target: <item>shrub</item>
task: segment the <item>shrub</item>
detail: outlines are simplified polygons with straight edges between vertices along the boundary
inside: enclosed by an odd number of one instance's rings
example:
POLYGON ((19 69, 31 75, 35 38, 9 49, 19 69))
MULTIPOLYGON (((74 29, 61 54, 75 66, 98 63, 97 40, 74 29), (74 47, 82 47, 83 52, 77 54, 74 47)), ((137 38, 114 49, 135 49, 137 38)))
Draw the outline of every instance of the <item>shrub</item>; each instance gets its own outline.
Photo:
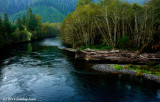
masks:
POLYGON ((160 64, 159 64, 154 67, 159 68, 160 68, 160 64))
POLYGON ((124 35, 121 39, 118 40, 118 45, 119 47, 124 49, 128 48, 129 44, 130 44, 130 40, 128 36, 124 35))
POLYGON ((29 41, 31 40, 31 33, 26 31, 22 31, 16 30, 16 31, 12 33, 12 37, 13 43, 17 43, 29 41))

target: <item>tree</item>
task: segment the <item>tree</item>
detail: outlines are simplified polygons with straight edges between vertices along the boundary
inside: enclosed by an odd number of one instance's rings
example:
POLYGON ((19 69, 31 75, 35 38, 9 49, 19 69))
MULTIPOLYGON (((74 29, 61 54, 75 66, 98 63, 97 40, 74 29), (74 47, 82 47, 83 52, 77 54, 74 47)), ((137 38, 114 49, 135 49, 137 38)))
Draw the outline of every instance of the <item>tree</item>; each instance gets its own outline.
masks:
POLYGON ((160 32, 159 28, 160 24, 160 5, 159 7, 160 3, 160 0, 151 0, 147 3, 148 9, 153 9, 154 13, 153 11, 154 16, 153 14, 154 18, 154 22, 153 20, 154 26, 154 27, 156 30, 154 34, 154 38, 153 36, 154 40, 154 42, 155 44, 159 42, 160 40, 160 32))
POLYGON ((99 19, 99 17, 101 17, 100 13, 101 7, 99 5, 90 3, 92 4, 89 4, 82 6, 84 7, 79 7, 72 13, 74 14, 69 14, 65 19, 62 24, 61 27, 60 32, 61 30, 62 37, 65 43, 66 43, 73 46, 78 43, 86 45, 88 44, 92 44, 96 43, 99 44, 104 36, 104 32, 101 29, 102 24, 101 23, 99 19), (94 39, 97 37, 99 39, 94 39))
POLYGON ((78 7, 86 5, 92 2, 92 0, 78 0, 78 4, 77 2, 76 7, 78 7))
MULTIPOLYGON (((157 13, 159 7, 154 8, 153 5, 150 8, 151 3, 148 4, 140 5, 137 3, 131 4, 127 2, 119 0, 101 0, 100 4, 92 3, 91 4, 91 0, 79 0, 77 4, 77 8, 76 9, 73 13, 68 15, 63 22, 60 30, 62 35, 62 37, 65 43, 72 45, 72 46, 77 43, 81 43, 85 45, 96 44, 104 44, 108 46, 114 47, 114 48, 119 46, 122 45, 126 48, 128 46, 124 46, 125 43, 129 44, 129 42, 132 42, 132 45, 136 47, 140 47, 151 42, 153 39, 153 35, 155 32, 155 28, 157 29, 158 27, 154 27, 155 25, 155 20, 157 24, 157 18, 155 18, 154 15, 158 18, 157 13), (123 43, 122 42, 123 39, 123 43)), ((152 1, 157 1, 156 4, 157 2, 157 5, 159 0, 151 0, 152 1)), ((159 23, 158 26, 160 25, 159 23)))
POLYGON ((32 14, 32 11, 30 7, 27 12, 27 22, 26 20, 27 29, 33 31, 34 29, 35 31, 38 25, 37 21, 34 14, 32 14))
POLYGON ((42 17, 37 14, 36 13, 35 18, 39 26, 41 23, 42 17))
POLYGON ((0 15, 0 34, 2 34, 3 27, 2 23, 2 19, 0 15))
POLYGON ((160 4, 160 0, 150 0, 147 4, 150 8, 154 9, 155 13, 154 12, 155 20, 155 21, 158 26, 157 22, 158 23, 160 24, 160 6, 159 6, 160 4))
POLYGON ((0 28, 2 25, 2 19, 0 15, 0 28))
POLYGON ((23 28, 22 23, 20 18, 18 18, 16 24, 17 22, 17 28, 18 26, 19 30, 23 30, 23 28))
POLYGON ((5 12, 4 17, 3 23, 5 32, 10 33, 11 33, 10 24, 9 19, 8 21, 8 16, 5 12))
POLYGON ((25 15, 22 15, 22 24, 25 25, 26 25, 26 19, 25 15))

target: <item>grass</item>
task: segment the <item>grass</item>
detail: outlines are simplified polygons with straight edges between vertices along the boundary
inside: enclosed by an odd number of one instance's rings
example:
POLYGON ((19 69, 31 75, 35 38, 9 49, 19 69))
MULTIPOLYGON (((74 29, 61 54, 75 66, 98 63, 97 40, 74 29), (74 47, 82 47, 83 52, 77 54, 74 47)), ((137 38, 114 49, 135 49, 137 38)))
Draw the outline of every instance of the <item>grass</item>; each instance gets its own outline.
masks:
POLYGON ((83 50, 88 48, 96 50, 111 50, 113 48, 111 46, 99 45, 83 45, 83 47, 82 45, 80 49, 83 50))

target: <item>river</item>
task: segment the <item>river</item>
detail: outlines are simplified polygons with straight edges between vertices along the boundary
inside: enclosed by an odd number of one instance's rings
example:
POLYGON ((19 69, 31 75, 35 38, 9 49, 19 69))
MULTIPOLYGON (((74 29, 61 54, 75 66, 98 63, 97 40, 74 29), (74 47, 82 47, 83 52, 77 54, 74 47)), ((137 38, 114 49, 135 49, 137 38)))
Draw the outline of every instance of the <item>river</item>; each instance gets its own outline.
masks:
POLYGON ((137 78, 125 75, 108 74, 94 71, 91 67, 94 63, 76 60, 74 60, 73 56, 62 49, 66 48, 63 46, 58 38, 48 38, 41 41, 32 42, 32 43, 19 44, 2 50, 0 56, 0 102, 44 102, 160 102, 160 86, 156 83, 142 79, 137 78), (28 100, 16 101, 12 101, 11 98, 16 98, 17 100, 21 98, 28 99, 28 100), (6 100, 10 98, 11 101, 6 100), (29 100, 31 98, 34 100, 29 100))

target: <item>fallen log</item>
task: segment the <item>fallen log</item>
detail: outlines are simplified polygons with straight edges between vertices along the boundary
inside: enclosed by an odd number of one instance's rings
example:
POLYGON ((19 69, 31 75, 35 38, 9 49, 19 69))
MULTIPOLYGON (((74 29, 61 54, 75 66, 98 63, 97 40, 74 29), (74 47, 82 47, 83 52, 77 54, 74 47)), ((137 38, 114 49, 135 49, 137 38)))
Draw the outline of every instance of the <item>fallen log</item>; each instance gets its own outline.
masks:
POLYGON ((136 53, 130 51, 124 50, 97 50, 87 49, 82 51, 78 50, 75 50, 67 48, 66 50, 72 52, 76 53, 75 54, 75 59, 83 59, 87 61, 111 61, 119 63, 125 63, 142 64, 146 64, 147 62, 154 61, 156 63, 160 63, 160 54, 156 53, 158 54, 149 53, 145 53, 137 55, 136 53))

